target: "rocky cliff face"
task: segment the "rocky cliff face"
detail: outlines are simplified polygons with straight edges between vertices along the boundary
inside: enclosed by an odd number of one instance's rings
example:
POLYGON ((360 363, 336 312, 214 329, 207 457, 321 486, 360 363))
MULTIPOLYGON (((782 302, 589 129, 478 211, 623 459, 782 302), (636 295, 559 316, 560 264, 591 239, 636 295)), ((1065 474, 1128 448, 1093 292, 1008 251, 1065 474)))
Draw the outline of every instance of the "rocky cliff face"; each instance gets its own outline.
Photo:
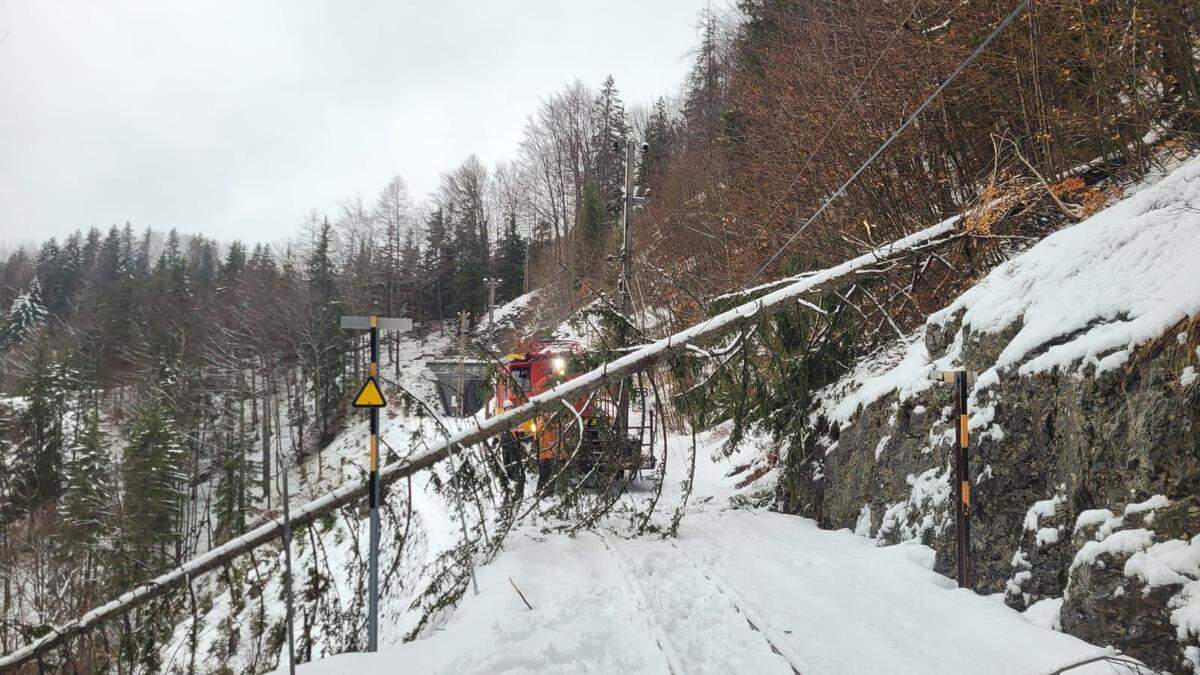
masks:
POLYGON ((1160 183, 1092 219, 1060 232, 998 269, 909 338, 859 363, 855 371, 825 391, 809 442, 788 452, 794 469, 779 487, 782 506, 835 528, 848 527, 885 545, 916 539, 938 551, 937 569, 953 577, 956 565, 952 458, 955 427, 952 386, 932 383, 927 376, 936 369, 965 368, 981 373, 971 393, 972 567, 978 593, 1003 593, 1006 602, 1031 618, 1100 645, 1111 645, 1163 671, 1200 673, 1200 376, 1200 281, 1200 210, 1180 210, 1178 203, 1200 205, 1200 164, 1192 161, 1160 183))

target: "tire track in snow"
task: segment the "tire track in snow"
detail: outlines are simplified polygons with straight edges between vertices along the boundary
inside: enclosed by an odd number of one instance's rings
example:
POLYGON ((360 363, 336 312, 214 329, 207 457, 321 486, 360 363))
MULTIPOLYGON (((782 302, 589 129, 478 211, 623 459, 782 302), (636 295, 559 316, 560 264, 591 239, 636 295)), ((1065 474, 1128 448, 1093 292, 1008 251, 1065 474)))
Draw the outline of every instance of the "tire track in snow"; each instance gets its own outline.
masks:
POLYGON ((761 634, 773 651, 786 661, 796 675, 818 675, 819 672, 815 666, 796 651, 787 641, 783 634, 776 629, 722 576, 705 563, 692 554, 672 543, 672 545, 679 554, 721 593, 725 596, 736 609, 743 615, 750 627, 761 634))
POLYGON ((620 551, 615 542, 610 542, 609 538, 597 533, 607 549, 612 552, 623 577, 629 580, 635 596, 635 603, 642 612, 644 621, 649 627, 658 647, 662 652, 667 663, 668 670, 674 675, 685 675, 688 671, 683 668, 683 663, 675 646, 667 637, 666 632, 657 613, 652 607, 649 596, 640 580, 631 568, 625 555, 620 551))

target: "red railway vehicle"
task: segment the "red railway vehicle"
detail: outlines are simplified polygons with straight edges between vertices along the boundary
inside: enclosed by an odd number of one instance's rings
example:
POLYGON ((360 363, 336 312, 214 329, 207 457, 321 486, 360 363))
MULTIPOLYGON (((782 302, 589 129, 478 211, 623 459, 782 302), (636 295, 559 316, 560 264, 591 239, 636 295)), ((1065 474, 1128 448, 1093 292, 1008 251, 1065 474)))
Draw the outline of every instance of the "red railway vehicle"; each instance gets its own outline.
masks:
MULTIPOLYGON (((634 396, 640 403, 631 405, 630 420, 623 435, 617 423, 616 394, 608 388, 602 388, 565 406, 562 410, 532 418, 501 438, 502 460, 509 478, 514 481, 523 482, 527 460, 536 457, 540 490, 560 464, 574 469, 573 473, 601 482, 626 476, 633 478, 641 468, 654 468, 655 410, 647 405, 644 396, 634 396)), ((576 376, 584 356, 577 343, 565 339, 534 342, 527 351, 508 355, 498 370, 494 397, 487 409, 495 415, 576 376)))

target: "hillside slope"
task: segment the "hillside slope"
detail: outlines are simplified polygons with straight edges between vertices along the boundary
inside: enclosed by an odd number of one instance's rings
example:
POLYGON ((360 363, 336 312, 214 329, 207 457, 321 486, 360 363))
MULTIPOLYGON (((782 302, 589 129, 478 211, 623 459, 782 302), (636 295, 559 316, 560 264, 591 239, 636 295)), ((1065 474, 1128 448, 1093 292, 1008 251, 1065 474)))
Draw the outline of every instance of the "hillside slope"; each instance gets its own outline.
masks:
POLYGON ((948 573, 955 565, 951 449, 954 438, 951 387, 935 385, 927 376, 935 370, 965 367, 981 373, 970 395, 972 450, 974 567, 979 592, 1005 592, 1008 604, 1096 644, 1111 644, 1162 670, 1200 673, 1200 387, 1196 377, 1200 332, 1200 159, 1192 159, 1103 212, 1054 234, 998 268, 909 336, 859 362, 855 370, 824 391, 812 424, 820 433, 789 453, 794 478, 779 487, 785 510, 816 518, 826 527, 848 527, 883 544, 910 541, 928 544, 938 552, 935 569, 948 573))

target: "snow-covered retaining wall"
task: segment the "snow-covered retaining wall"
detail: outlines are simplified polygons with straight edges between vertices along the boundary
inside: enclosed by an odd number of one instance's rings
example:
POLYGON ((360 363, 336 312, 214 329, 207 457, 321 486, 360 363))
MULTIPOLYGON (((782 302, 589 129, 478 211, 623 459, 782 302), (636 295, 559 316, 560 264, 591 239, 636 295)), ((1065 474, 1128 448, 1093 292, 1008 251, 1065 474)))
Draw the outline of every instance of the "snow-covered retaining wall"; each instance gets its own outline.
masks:
POLYGON ((966 367, 981 373, 971 394, 974 569, 979 592, 1004 594, 1010 606, 1033 609, 1029 617, 1099 644, 1115 646, 1162 670, 1200 674, 1200 377, 1200 159, 1194 159, 1092 218, 1054 234, 995 270, 903 341, 860 361, 852 372, 823 392, 810 443, 789 449, 793 470, 779 487, 783 508, 890 543, 917 538, 938 551, 937 569, 952 576, 955 565, 951 458, 954 431, 951 387, 929 381, 932 370, 966 367))

